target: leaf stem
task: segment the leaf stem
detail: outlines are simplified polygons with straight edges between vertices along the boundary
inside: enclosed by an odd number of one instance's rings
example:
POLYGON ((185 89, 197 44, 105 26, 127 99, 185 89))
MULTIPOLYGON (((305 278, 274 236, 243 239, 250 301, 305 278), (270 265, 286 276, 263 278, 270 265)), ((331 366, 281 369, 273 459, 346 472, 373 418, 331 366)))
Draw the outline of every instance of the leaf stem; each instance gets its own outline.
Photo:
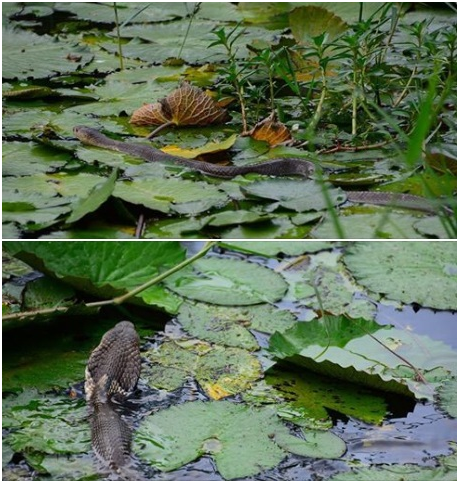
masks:
POLYGON ((115 19, 117 36, 118 46, 118 53, 120 61, 120 70, 123 71, 124 69, 124 64, 123 57, 121 40, 119 22, 117 5, 115 1, 113 4, 114 8, 115 19))
MULTIPOLYGON (((168 270, 123 295, 107 300, 87 303, 82 306, 86 307, 100 307, 108 305, 119 305, 153 285, 158 283, 174 273, 175 273, 202 257, 218 242, 213 241, 211 242, 207 242, 201 250, 194 255, 168 270)), ((75 306, 61 307, 50 308, 34 310, 34 311, 19 312, 2 316, 3 321, 20 319, 25 317, 29 317, 35 315, 46 315, 60 312, 64 313, 73 308, 75 306)))
MULTIPOLYGON (((140 286, 121 296, 112 299, 110 302, 116 305, 120 304, 132 297, 143 291, 153 285, 163 280, 169 276, 187 266, 205 255, 217 242, 207 242, 201 250, 191 257, 185 260, 184 261, 150 280, 140 286)), ((90 303, 86 306, 95 306, 90 303)))

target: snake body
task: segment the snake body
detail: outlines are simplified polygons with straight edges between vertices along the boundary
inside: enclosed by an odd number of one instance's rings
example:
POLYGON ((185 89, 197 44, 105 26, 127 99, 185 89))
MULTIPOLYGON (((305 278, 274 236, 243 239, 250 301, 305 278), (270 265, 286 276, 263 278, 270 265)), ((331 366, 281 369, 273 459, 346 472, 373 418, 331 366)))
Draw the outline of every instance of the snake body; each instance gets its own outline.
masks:
POLYGON ((132 431, 128 424, 123 420, 117 410, 117 401, 122 400, 130 394, 136 388, 140 373, 141 360, 139 346, 139 337, 132 323, 124 321, 118 324, 104 335, 98 347, 92 352, 86 368, 85 392, 90 414, 91 439, 94 452, 101 462, 112 470, 118 472, 130 463, 132 431))
MULTIPOLYGON (((89 145, 129 154, 143 159, 148 162, 171 162, 211 176, 229 178, 250 173, 255 173, 273 176, 298 176, 309 178, 313 175, 315 167, 313 163, 304 159, 290 158, 279 158, 257 164, 251 164, 243 166, 221 166, 206 162, 188 159, 181 157, 170 155, 148 145, 118 141, 109 138, 97 130, 86 126, 74 126, 74 135, 83 143, 89 145)), ((392 206, 417 210, 435 214, 438 212, 438 205, 430 200, 414 195, 397 193, 366 191, 346 191, 347 200, 356 203, 361 203, 392 206)))

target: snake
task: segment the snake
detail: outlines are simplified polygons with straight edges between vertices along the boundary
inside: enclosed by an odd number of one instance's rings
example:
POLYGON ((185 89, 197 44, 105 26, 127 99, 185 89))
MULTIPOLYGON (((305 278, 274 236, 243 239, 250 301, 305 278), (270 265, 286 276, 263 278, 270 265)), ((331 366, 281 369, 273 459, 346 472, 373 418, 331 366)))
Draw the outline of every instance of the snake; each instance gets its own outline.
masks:
MULTIPOLYGON (((221 178, 234 178, 235 176, 253 173, 271 176, 300 176, 304 178, 311 178, 315 170, 315 165, 311 161, 297 158, 277 158, 264 162, 239 166, 222 166, 203 161, 193 160, 169 154, 146 144, 120 141, 109 138, 94 128, 79 125, 74 127, 73 131, 76 138, 84 144, 119 152, 131 155, 152 163, 158 162, 171 163, 185 167, 203 174, 221 178)), ((346 191, 347 202, 381 205, 417 210, 432 214, 438 214, 439 205, 435 201, 415 195, 400 193, 369 191, 346 191)))
POLYGON ((121 321, 104 334, 99 345, 92 352, 86 367, 85 376, 85 392, 89 413, 92 448, 99 461, 105 466, 119 474, 131 464, 131 451, 132 429, 119 413, 119 407, 136 388, 140 376, 141 360, 138 335, 133 324, 128 321, 121 321))

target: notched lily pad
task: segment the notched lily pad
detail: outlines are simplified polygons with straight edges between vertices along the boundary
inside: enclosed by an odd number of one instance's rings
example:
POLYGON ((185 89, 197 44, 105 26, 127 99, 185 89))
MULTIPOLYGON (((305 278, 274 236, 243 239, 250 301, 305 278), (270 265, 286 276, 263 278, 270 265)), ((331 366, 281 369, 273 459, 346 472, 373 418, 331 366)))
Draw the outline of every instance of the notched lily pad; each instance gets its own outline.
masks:
POLYGON ((343 261, 359 283, 378 294, 385 294, 388 298, 406 303, 416 303, 422 306, 445 310, 457 308, 457 289, 456 242, 432 243, 400 242, 390 243, 358 243, 347 249, 343 261))
POLYGON ((194 304, 183 303, 177 318, 187 332, 194 336, 207 341, 233 347, 239 347, 248 350, 256 350, 259 346, 249 329, 253 329, 268 333, 272 333, 278 330, 284 330, 290 327, 295 323, 296 319, 292 313, 286 310, 279 310, 267 304, 256 305, 242 308, 237 308, 199 303, 194 304))
POLYGON ((198 458, 203 454, 211 454, 222 477, 226 479, 242 478, 258 474, 262 470, 274 467, 287 455, 285 450, 306 456, 331 458, 340 456, 345 450, 344 442, 330 433, 305 433, 305 440, 293 437, 277 418, 274 409, 267 407, 256 409, 244 405, 227 402, 215 402, 205 403, 197 401, 171 408, 148 417, 142 422, 134 438, 134 452, 160 470, 170 471, 198 458))
POLYGON ((153 386, 169 390, 175 389, 181 385, 188 376, 194 377, 211 399, 218 399, 239 393, 251 387, 252 383, 261 377, 261 367, 257 358, 245 350, 208 344, 197 340, 181 341, 167 341, 158 348, 146 352, 145 355, 153 365, 147 372, 146 378, 153 386))
POLYGON ((280 275, 269 269, 254 263, 231 259, 219 259, 213 257, 199 260, 191 267, 187 267, 179 272, 168 277, 164 282, 169 289, 185 297, 219 305, 252 305, 260 303, 273 303, 281 299, 287 288, 286 282, 280 275))

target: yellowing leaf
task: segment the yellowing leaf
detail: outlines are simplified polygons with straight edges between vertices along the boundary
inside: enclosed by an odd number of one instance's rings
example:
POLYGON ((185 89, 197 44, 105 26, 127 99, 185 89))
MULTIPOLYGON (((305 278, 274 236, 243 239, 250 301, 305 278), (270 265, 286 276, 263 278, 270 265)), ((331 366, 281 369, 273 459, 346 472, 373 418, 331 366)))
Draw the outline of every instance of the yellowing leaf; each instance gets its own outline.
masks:
POLYGON ((196 158, 198 156, 204 154, 214 153, 227 150, 233 146, 237 138, 237 134, 233 134, 225 140, 216 142, 211 141, 202 146, 198 148, 192 149, 185 149, 175 145, 172 145, 162 148, 162 151, 175 156, 178 156, 190 159, 196 158))

